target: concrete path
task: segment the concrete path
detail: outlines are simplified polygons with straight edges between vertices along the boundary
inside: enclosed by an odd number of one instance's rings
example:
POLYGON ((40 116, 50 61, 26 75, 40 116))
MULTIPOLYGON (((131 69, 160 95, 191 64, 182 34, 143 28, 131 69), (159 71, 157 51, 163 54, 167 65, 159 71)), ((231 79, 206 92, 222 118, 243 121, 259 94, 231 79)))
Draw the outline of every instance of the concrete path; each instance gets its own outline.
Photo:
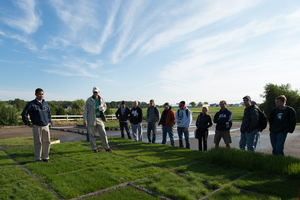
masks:
MULTIPOLYGON (((53 127, 57 130, 51 130, 51 137, 59 139, 63 142, 82 141, 86 140, 86 136, 81 134, 86 134, 86 128, 83 127, 66 126, 62 127, 53 127)), ((288 134, 288 136, 285 145, 285 154, 291 156, 295 157, 300 158, 300 126, 297 126, 295 132, 292 134, 288 134)), ((18 128, 0 128, 0 139, 16 137, 25 137, 32 136, 32 129, 28 127, 22 127, 18 128)), ((257 146, 257 151, 269 154, 271 154, 272 150, 269 138, 269 133, 268 128, 261 133, 259 142, 257 146)), ((231 147, 234 148, 239 148, 240 133, 239 129, 241 124, 240 122, 234 122, 231 131, 232 142, 231 147)), ((198 148, 198 140, 194 138, 195 122, 189 129, 190 133, 190 138, 191 148, 197 150, 198 148)), ((215 147, 213 142, 215 126, 213 125, 210 129, 208 139, 208 149, 215 147)), ((107 133, 108 137, 120 137, 120 131, 110 130, 107 133)), ((162 139, 161 128, 159 125, 157 132, 156 143, 161 143, 162 139)), ((179 147, 178 137, 176 128, 174 128, 175 145, 179 147)), ((143 141, 148 142, 147 136, 145 127, 143 130, 143 141)), ((220 146, 225 147, 224 141, 221 141, 220 146)), ((169 139, 167 136, 167 144, 170 145, 169 139)))

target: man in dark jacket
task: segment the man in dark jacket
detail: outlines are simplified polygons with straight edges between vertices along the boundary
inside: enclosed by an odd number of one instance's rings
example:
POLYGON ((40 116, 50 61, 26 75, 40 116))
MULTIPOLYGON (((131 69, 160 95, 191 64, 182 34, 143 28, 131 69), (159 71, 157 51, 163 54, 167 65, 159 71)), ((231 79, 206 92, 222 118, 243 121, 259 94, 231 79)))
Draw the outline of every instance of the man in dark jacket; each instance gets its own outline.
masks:
POLYGON ((241 134, 241 136, 239 144, 240 149, 245 150, 246 144, 247 146, 247 150, 250 151, 255 151, 257 142, 254 140, 257 140, 258 128, 257 129, 259 117, 258 108, 254 105, 251 104, 251 100, 250 96, 246 95, 248 96, 243 97, 243 101, 246 107, 244 111, 244 114, 240 130, 241 134))
POLYGON ((291 107, 286 105, 287 97, 286 99, 285 95, 280 95, 275 99, 276 105, 276 107, 272 109, 269 120, 270 128, 270 139, 273 150, 272 151, 273 155, 284 155, 284 146, 287 135, 287 133, 293 133, 295 129, 296 123, 296 114, 295 110, 291 107))
POLYGON ((121 130, 121 134, 122 138, 125 138, 124 133, 124 127, 126 131, 128 136, 128 139, 131 139, 130 133, 129 131, 127 119, 128 120, 130 116, 130 110, 126 105, 125 101, 122 101, 122 103, 121 108, 118 109, 115 114, 117 118, 118 119, 119 119, 120 128, 121 130))
POLYGON ((29 102, 25 107, 21 115, 22 115, 22 119, 25 124, 32 128, 33 128, 34 148, 35 154, 35 158, 37 162, 50 162, 49 158, 50 144, 51 146, 50 137, 49 125, 52 123, 51 118, 51 111, 49 106, 45 100, 44 99, 44 91, 40 88, 36 88, 35 93, 36 99, 29 102), (30 115, 31 123, 28 118, 28 114, 30 115))
POLYGON ((161 118, 158 125, 162 124, 162 129, 163 135, 162 144, 166 144, 166 141, 167 133, 169 134, 171 145, 174 146, 173 126, 175 123, 175 113, 172 109, 172 108, 168 102, 164 104, 165 109, 162 113, 161 118))
POLYGON ((226 148, 230 148, 231 139, 230 132, 232 117, 232 112, 227 109, 227 104, 225 100, 221 100, 219 104, 221 108, 220 111, 215 114, 214 119, 214 123, 216 123, 216 130, 214 138, 215 147, 219 147, 219 144, 222 137, 226 145, 226 148))
POLYGON ((141 123, 143 119, 143 114, 142 110, 138 105, 138 101, 134 101, 134 107, 131 109, 130 114, 130 121, 132 129, 133 139, 136 141, 143 141, 143 134, 141 128, 141 123))

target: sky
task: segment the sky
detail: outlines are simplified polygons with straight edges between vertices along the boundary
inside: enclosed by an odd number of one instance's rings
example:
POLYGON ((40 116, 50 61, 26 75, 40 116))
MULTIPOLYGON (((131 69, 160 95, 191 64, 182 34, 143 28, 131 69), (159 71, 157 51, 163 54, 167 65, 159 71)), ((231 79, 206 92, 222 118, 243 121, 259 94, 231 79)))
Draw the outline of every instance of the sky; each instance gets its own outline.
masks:
POLYGON ((18 98, 28 101, 35 98, 34 94, 35 88, 43 88, 46 100, 67 100, 86 99, 92 95, 92 87, 97 86, 100 90, 100 95, 106 101, 148 101, 153 98, 158 106, 167 102, 174 104, 181 101, 217 103, 223 99, 230 103, 240 103, 245 95, 250 95, 252 99, 259 103, 263 102, 262 95, 266 84, 271 83, 280 85, 290 83, 293 89, 298 89, 300 84, 300 0, 226 0, 166 0, 162 1, 156 0, 47 0, 43 1, 27 0, 0 1, 0 100, 4 101, 18 98))

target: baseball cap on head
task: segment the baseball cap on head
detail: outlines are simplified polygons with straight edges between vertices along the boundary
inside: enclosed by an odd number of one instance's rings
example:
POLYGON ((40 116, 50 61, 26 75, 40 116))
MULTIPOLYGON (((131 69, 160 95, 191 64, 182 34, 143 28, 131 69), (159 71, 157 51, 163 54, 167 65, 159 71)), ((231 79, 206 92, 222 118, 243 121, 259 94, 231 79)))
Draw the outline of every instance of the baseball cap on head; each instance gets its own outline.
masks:
POLYGON ((164 107, 170 107, 170 105, 167 101, 164 105, 164 107))
POLYGON ((244 99, 251 100, 250 96, 248 95, 247 95, 242 98, 244 99))
POLYGON ((93 92, 99 92, 99 88, 97 87, 93 87, 93 92))
POLYGON ((126 104, 124 100, 120 103, 122 104, 126 104))

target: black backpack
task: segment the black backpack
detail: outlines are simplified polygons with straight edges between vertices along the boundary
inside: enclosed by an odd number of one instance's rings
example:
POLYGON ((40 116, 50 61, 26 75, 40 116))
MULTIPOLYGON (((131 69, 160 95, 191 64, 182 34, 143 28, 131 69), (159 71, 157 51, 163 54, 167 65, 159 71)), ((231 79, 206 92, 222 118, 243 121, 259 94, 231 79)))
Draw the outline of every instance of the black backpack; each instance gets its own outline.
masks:
POLYGON ((258 125, 257 127, 260 132, 264 130, 267 126, 267 117, 265 113, 261 109, 257 108, 256 108, 258 112, 259 116, 258 125))

